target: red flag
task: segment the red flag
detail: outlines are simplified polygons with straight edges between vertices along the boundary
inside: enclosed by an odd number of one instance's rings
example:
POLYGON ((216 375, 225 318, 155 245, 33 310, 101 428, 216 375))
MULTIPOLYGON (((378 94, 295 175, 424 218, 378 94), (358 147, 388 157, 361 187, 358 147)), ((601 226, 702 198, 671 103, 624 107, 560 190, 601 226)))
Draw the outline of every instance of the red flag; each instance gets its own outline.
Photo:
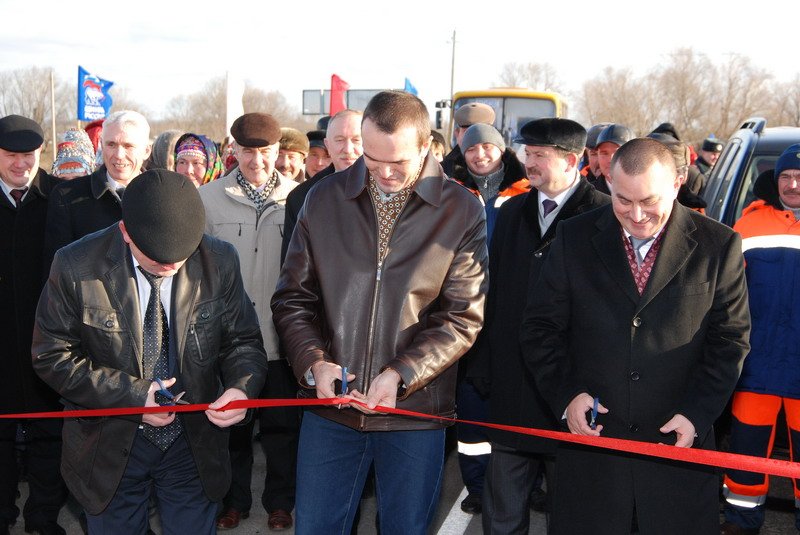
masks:
POLYGON ((332 117, 337 113, 347 108, 346 101, 346 92, 350 87, 348 83, 343 80, 337 75, 333 74, 331 77, 330 104, 329 109, 329 115, 332 117))

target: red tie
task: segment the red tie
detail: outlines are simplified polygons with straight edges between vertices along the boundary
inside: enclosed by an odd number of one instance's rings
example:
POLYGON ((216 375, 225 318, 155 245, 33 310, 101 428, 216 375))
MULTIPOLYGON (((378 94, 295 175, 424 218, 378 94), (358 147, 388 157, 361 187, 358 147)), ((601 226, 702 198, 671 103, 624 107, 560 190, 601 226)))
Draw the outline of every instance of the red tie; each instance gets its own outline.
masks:
POLYGON ((20 207, 22 197, 24 196, 28 189, 27 187, 22 189, 13 189, 9 192, 15 202, 15 207, 20 207))

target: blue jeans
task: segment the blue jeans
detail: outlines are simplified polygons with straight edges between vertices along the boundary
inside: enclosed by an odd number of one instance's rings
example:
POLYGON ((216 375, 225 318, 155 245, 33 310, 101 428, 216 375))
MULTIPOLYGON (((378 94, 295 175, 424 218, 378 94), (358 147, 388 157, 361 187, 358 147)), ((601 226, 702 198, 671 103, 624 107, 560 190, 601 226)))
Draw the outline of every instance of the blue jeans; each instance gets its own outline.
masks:
POLYGON ((440 492, 444 463, 445 429, 412 431, 362 432, 328 420, 310 412, 305 413, 301 427, 298 456, 295 534, 300 535, 349 535, 370 466, 374 463, 376 492, 381 535, 424 535, 434 516, 440 492))

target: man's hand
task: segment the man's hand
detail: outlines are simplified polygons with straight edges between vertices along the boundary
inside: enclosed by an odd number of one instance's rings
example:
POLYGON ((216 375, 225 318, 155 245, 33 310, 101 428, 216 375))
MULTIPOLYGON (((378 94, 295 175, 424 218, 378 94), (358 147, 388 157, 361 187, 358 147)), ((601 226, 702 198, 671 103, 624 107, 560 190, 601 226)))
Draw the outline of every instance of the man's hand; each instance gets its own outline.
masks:
POLYGON ((355 404, 351 406, 367 414, 378 414, 373 409, 379 405, 387 407, 395 407, 398 387, 402 381, 401 376, 393 369, 387 368, 373 380, 368 391, 366 396, 355 390, 352 393, 352 397, 366 403, 366 407, 355 404))
MULTIPOLYGON (((175 418, 175 413, 168 413, 159 413, 143 414, 142 418, 142 422, 154 427, 161 427, 172 423, 175 418)), ((161 389, 158 383, 154 381, 150 385, 144 407, 156 407, 160 405, 155 402, 155 393, 161 389)), ((176 380, 174 377, 166 380, 162 381, 165 387, 168 388, 175 384, 176 380)))
POLYGON ((248 399, 245 393, 239 389, 235 388, 229 388, 215 401, 209 405, 209 409, 205 411, 205 413, 210 422, 222 428, 231 426, 243 420, 248 410, 244 408, 221 411, 213 410, 223 407, 231 401, 248 399))
MULTIPOLYGON (((329 361, 317 361, 311 368, 312 373, 316 387, 316 391, 318 399, 333 398, 339 394, 334 392, 334 381, 342 379, 342 367, 329 361)), ((357 375, 348 373, 347 377, 348 382, 355 379, 357 375)))
MULTIPOLYGON (((567 424, 570 431, 574 434, 593 436, 600 436, 603 426, 598 424, 593 431, 587 422, 586 413, 593 409, 594 402, 594 398, 586 393, 581 393, 572 400, 567 407, 566 412, 567 424)), ((602 404, 598 404, 598 413, 605 414, 609 412, 602 404)))
POLYGON ((673 432, 675 432, 677 436, 676 447, 688 448, 692 446, 696 435, 696 430, 693 424, 684 416, 680 414, 675 414, 665 425, 660 428, 659 432, 666 434, 673 432))

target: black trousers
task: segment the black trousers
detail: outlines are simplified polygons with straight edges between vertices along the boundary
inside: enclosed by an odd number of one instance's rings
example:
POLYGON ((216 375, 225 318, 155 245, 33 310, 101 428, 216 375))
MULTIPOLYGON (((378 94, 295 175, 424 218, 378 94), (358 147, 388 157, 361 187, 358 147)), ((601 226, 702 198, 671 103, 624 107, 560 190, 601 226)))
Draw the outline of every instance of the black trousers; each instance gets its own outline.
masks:
POLYGON ((544 466, 548 497, 548 505, 552 505, 552 498, 555 492, 555 456, 531 453, 510 448, 493 442, 492 452, 486 474, 483 496, 483 509, 482 520, 484 535, 510 535, 514 534, 525 535, 529 534, 530 514, 530 498, 540 468, 544 466))
POLYGON ((60 470, 62 440, 61 435, 62 421, 58 419, 42 419, 40 420, 0 420, 0 522, 14 523, 19 513, 19 509, 15 504, 17 496, 19 477, 15 446, 18 426, 22 426, 24 433, 24 463, 27 468, 29 495, 23 509, 23 516, 27 526, 35 526, 57 520, 60 509, 66 500, 67 492, 60 470))
MULTIPOLYGON (((297 452, 300 423, 302 411, 298 407, 262 408, 258 415, 261 445, 265 454, 267 466, 264 491, 261 501, 266 511, 271 512, 280 509, 293 511, 295 502, 297 452)), ((231 487, 224 500, 225 507, 232 507, 242 511, 249 511, 252 506, 251 482, 253 461, 252 439, 255 417, 248 424, 231 428, 229 447, 231 457, 232 479, 231 487)), ((295 398, 297 394, 297 382, 290 367, 285 359, 268 361, 268 370, 266 382, 260 397, 270 399, 295 398)))
POLYGON ((151 497, 154 493, 160 516, 163 535, 212 535, 216 533, 215 525, 217 504, 209 500, 204 492, 197 468, 185 435, 180 436, 165 453, 147 440, 139 430, 135 439, 122 480, 112 500, 103 512, 98 515, 86 515, 90 535, 146 534, 148 527, 148 513, 151 497))

